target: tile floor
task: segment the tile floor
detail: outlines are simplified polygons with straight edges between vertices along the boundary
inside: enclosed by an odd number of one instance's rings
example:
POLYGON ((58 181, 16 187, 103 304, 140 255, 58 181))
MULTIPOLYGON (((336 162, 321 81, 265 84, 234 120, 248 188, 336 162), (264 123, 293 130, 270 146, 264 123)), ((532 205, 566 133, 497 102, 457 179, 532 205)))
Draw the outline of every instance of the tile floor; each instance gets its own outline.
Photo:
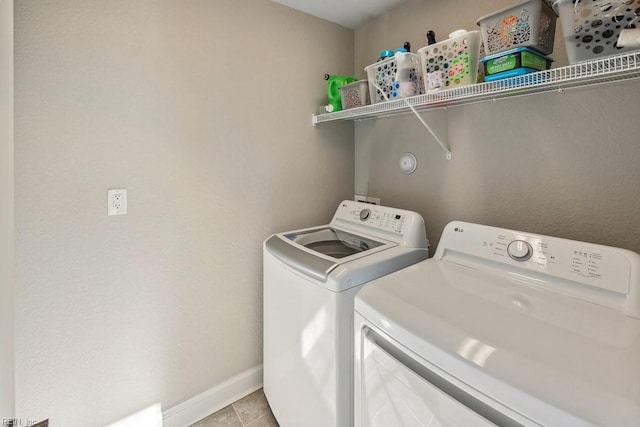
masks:
POLYGON ((262 389, 260 389, 190 426, 191 427, 220 427, 224 426, 231 427, 279 427, 279 426, 269 407, 268 403, 262 389))

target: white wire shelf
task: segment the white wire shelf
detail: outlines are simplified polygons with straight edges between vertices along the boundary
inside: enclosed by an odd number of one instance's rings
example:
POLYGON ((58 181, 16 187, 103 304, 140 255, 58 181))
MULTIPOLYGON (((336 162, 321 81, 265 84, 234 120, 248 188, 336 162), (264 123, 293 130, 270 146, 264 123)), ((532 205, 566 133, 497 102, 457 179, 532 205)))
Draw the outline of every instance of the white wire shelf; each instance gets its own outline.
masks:
POLYGON ((498 99, 593 85, 623 80, 640 78, 640 52, 634 52, 585 62, 496 81, 477 84, 420 95, 412 97, 374 104, 326 114, 314 114, 311 119, 314 126, 320 123, 337 120, 360 120, 409 113, 414 109, 420 111, 498 99))

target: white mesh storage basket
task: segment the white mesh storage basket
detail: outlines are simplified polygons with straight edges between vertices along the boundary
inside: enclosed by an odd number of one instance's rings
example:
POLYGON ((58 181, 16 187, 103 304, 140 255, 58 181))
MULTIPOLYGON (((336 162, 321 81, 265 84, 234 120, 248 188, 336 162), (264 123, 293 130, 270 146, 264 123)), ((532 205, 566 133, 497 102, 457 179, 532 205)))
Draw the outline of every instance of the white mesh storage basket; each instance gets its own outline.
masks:
POLYGON ((372 104, 415 95, 424 94, 420 60, 418 55, 413 53, 404 53, 402 57, 405 63, 403 67, 398 67, 398 63, 395 57, 386 59, 365 67, 368 77, 370 97, 372 104))
POLYGON ((370 104, 370 95, 367 80, 358 80, 358 81, 340 86, 339 88, 341 95, 342 105, 344 109, 353 108, 370 104))
POLYGON ((638 49, 633 47, 620 48, 617 44, 618 39, 622 30, 636 28, 640 14, 640 0, 559 0, 554 3, 553 7, 559 14, 568 57, 570 64, 582 61, 596 59, 638 49))
POLYGON ((556 21, 556 14, 546 1, 540 0, 528 0, 480 18, 477 23, 481 28, 485 49, 487 54, 497 53, 518 47, 529 47, 547 55, 553 52, 556 21))
POLYGON ((449 39, 422 48, 417 51, 421 59, 424 84, 426 92, 442 89, 446 89, 473 84, 477 82, 481 43, 481 36, 480 31, 471 31, 459 30, 450 34, 449 39))

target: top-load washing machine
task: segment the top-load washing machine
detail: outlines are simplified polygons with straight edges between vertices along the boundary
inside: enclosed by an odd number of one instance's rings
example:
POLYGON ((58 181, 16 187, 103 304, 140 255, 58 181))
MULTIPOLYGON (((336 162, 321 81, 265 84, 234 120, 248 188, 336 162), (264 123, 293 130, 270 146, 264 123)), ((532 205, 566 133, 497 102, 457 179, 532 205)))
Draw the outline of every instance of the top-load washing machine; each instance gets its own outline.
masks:
POLYGON ((330 224, 272 235, 264 243, 264 393, 279 424, 284 427, 312 427, 351 426, 353 422, 353 298, 365 283, 428 258, 428 245, 423 218, 416 212, 344 200, 339 206, 330 224))
POLYGON ((461 222, 453 222, 447 226, 433 258, 368 284, 356 298, 354 323, 356 344, 355 394, 355 426, 636 426, 640 425, 640 256, 628 250, 461 222))

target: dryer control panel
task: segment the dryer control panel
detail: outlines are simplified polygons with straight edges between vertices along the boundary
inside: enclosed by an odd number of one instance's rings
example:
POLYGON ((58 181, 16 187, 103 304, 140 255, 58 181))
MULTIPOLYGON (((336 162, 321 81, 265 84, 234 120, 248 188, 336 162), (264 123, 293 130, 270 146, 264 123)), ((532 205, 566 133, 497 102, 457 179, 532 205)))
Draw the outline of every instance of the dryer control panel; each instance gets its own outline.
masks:
POLYGON ((345 228, 359 230, 369 235, 376 236, 405 245, 415 247, 427 247, 427 242, 424 221, 421 215, 415 212, 401 209, 375 205, 347 200, 342 202, 338 208, 331 222, 332 225, 340 226, 345 228))
POLYGON ((527 277, 526 270, 534 273, 530 277, 542 286, 561 286, 568 294, 615 308, 626 309, 637 304, 640 315, 640 255, 628 250, 566 239, 455 221, 446 226, 433 259, 442 259, 450 255, 468 259, 471 263, 487 261, 496 268, 514 271, 513 267, 526 272, 520 273, 520 277, 527 277), (535 273, 544 274, 543 278, 535 273))

